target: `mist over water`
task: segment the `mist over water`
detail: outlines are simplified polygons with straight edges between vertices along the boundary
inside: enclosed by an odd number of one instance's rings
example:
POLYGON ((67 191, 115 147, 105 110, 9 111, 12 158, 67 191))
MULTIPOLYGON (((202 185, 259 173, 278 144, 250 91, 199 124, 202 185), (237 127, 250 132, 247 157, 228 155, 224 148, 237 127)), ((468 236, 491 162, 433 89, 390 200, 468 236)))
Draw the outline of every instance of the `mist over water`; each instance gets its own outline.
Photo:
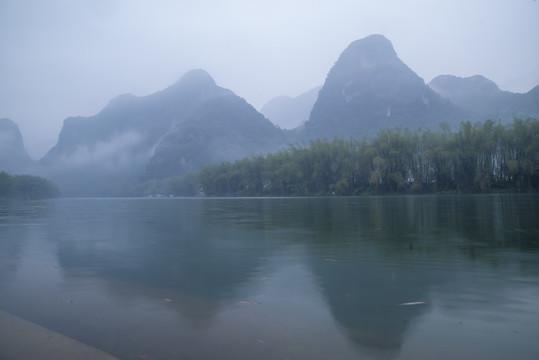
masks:
POLYGON ((0 84, 0 117, 8 117, 20 126, 28 153, 37 161, 55 144, 63 122, 68 116, 90 116, 99 112, 111 98, 129 92, 141 97, 164 88, 194 67, 207 69, 222 86, 233 90, 260 110, 270 99, 284 95, 293 97, 321 84, 340 51, 350 42, 374 33, 383 34, 394 41, 403 60, 427 82, 442 73, 465 77, 480 74, 495 81, 503 90, 525 93, 539 83, 539 71, 536 65, 539 4, 532 0, 493 3, 485 0, 468 1, 407 1, 365 2, 342 0, 314 4, 305 0, 291 2, 269 1, 253 2, 244 0, 222 3, 213 1, 179 2, 85 1, 33 3, 5 0, 0 3, 0 39, 3 49, 0 65, 2 80, 0 84))

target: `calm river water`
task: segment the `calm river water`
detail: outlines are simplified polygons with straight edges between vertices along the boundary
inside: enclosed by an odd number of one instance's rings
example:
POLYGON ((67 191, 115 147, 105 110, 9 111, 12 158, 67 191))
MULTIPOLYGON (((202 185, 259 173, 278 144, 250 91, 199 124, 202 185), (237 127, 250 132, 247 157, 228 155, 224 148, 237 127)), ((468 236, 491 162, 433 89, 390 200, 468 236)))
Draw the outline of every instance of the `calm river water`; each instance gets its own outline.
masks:
POLYGON ((0 310, 52 330, 124 359, 538 359, 539 345, 539 195, 464 195, 460 196, 405 196, 334 198, 245 198, 0 200, 0 310))

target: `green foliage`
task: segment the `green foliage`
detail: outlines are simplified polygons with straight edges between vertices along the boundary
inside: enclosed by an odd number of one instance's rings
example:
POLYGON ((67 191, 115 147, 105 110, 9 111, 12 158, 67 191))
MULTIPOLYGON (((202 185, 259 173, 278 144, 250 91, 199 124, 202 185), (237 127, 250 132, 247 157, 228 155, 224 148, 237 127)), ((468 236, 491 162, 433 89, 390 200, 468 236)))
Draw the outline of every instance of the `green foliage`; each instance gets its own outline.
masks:
POLYGON ((1 172, 0 173, 0 198, 5 198, 10 196, 12 192, 13 182, 13 177, 7 173, 3 171, 1 172))
MULTIPOLYGON (((317 195, 354 195, 370 193, 458 192, 481 192, 508 189, 514 191, 539 190, 539 120, 525 120, 515 119, 511 125, 506 127, 492 121, 475 124, 469 122, 461 123, 459 131, 452 133, 446 127, 438 132, 418 130, 414 133, 404 130, 382 130, 375 137, 363 140, 335 138, 331 141, 318 139, 310 142, 309 146, 297 144, 273 154, 254 156, 233 162, 220 162, 203 167, 198 174, 198 183, 207 196, 294 196, 317 195)), ((194 176, 189 181, 195 189, 194 176)))
POLYGON ((28 175, 11 175, 3 171, 0 174, 0 198, 6 198, 10 197, 15 198, 47 198, 59 196, 59 191, 53 183, 41 177, 28 175))
POLYGON ((183 176, 179 176, 170 178, 163 179, 163 193, 178 196, 192 196, 196 195, 200 193, 200 188, 198 184, 198 180, 196 174, 190 173, 183 176))

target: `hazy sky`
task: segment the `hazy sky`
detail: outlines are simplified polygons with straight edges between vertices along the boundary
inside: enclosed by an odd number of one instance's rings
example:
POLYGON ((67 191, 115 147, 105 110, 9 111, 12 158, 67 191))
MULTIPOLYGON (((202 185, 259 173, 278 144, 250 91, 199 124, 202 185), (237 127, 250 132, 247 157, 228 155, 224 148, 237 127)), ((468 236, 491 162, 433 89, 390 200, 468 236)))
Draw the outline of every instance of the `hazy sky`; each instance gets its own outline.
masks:
POLYGON ((281 95, 295 96, 323 83, 329 70, 349 43, 374 33, 384 34, 391 41, 400 58, 427 82, 439 74, 466 76, 481 74, 496 82, 504 91, 527 92, 539 83, 539 2, 532 0, 368 0, 296 0, 229 0, 150 1, 116 0, 0 0, 0 117, 8 117, 19 124, 27 150, 32 157, 39 158, 55 144, 64 119, 69 116, 90 116, 101 110, 111 98, 126 92, 141 96, 163 89, 175 82, 186 72, 194 68, 202 68, 208 71, 220 86, 229 88, 259 109, 271 98, 281 95))

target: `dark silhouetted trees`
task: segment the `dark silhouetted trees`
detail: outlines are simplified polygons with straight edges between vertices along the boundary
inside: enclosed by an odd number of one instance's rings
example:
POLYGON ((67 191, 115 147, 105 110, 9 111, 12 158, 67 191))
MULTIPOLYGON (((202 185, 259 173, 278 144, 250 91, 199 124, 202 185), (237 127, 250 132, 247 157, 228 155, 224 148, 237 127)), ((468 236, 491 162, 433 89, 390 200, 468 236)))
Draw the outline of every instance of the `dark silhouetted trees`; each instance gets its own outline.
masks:
POLYGON ((59 196, 59 190, 53 183, 41 177, 28 175, 11 175, 3 171, 0 174, 0 198, 47 198, 59 196))

